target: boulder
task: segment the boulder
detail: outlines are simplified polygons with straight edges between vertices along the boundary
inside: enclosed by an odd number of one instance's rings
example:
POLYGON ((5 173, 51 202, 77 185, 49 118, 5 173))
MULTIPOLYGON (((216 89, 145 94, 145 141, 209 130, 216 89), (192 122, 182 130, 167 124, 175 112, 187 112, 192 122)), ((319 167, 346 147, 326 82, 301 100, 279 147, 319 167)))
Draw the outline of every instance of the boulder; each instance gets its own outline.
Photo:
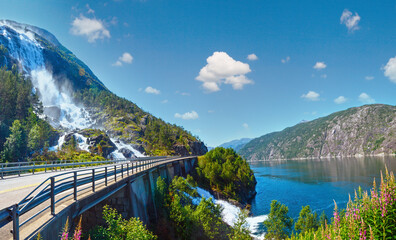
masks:
POLYGON ((135 154, 130 150, 126 148, 121 148, 119 151, 122 153, 125 158, 136 158, 135 154))

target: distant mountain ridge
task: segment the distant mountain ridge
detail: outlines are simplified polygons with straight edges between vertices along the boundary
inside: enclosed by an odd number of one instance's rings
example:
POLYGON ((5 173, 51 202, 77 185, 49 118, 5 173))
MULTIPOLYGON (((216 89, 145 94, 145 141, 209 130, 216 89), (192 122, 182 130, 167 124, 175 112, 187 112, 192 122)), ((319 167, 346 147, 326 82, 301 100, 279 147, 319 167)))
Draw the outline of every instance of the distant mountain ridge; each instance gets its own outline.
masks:
POLYGON ((280 159, 334 157, 359 156, 386 154, 396 154, 396 106, 380 104, 364 105, 365 106, 351 108, 343 111, 337 112, 321 118, 307 122, 303 122, 279 132, 273 132, 252 140, 238 152, 248 160, 263 160, 280 159))
POLYGON ((238 151, 250 141, 253 139, 251 138, 240 138, 242 139, 233 140, 222 144, 218 146, 220 147, 227 148, 231 148, 235 150, 236 152, 238 151))

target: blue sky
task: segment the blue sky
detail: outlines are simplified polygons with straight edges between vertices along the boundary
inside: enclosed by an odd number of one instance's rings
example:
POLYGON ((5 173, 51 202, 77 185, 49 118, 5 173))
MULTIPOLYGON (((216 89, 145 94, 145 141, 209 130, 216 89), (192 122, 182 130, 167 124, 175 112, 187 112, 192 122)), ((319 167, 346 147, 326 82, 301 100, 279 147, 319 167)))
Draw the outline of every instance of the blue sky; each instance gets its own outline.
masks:
POLYGON ((369 103, 381 103, 395 105, 396 99, 396 0, 374 1, 257 1, 170 0, 66 1, 0 1, 0 18, 9 19, 42 27, 55 35, 60 42, 84 61, 111 91, 134 102, 145 110, 169 122, 178 124, 198 136, 209 146, 215 146, 227 141, 244 137, 256 137, 294 125, 303 120, 310 120, 344 109, 369 103))

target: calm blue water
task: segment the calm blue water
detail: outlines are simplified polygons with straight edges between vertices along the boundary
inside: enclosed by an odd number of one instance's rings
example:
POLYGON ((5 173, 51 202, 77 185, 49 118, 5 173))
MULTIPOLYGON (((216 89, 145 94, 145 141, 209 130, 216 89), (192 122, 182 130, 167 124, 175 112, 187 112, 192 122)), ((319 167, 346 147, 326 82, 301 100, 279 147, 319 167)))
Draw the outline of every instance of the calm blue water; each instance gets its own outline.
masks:
POLYGON ((270 204, 273 199, 277 200, 289 207, 289 215, 296 220, 302 207, 306 205, 310 205, 312 210, 317 211, 319 216, 323 210, 330 219, 334 208, 333 198, 335 200, 339 208, 345 208, 350 194, 353 200, 354 194, 354 190, 361 186, 363 190, 369 190, 372 186, 374 177, 378 185, 380 181, 380 171, 385 171, 385 164, 389 171, 396 172, 396 157, 390 157, 378 158, 368 157, 358 159, 354 158, 335 159, 327 160, 290 160, 265 162, 261 161, 250 163, 258 183, 256 187, 257 194, 252 204, 252 214, 256 216, 269 214, 270 208, 270 204))

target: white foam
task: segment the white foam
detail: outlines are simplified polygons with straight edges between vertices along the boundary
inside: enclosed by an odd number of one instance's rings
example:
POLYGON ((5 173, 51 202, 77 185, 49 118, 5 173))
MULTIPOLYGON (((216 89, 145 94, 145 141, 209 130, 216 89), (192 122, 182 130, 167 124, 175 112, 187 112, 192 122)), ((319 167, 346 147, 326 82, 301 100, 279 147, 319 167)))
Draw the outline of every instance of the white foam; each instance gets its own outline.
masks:
POLYGON ((58 140, 58 144, 57 144, 53 146, 49 147, 49 151, 56 151, 61 150, 61 148, 64 143, 66 134, 63 134, 58 140))
MULTIPOLYGON (((219 200, 215 199, 213 195, 209 192, 201 188, 197 187, 197 191, 200 196, 207 199, 211 197, 215 204, 222 206, 222 218, 224 222, 233 227, 235 223, 241 210, 237 207, 228 202, 223 200, 219 200)), ((251 236, 259 240, 265 239, 264 238, 265 233, 259 231, 260 226, 262 225, 263 221, 267 219, 268 215, 262 215, 258 216, 253 216, 246 219, 248 227, 251 233, 251 236)), ((194 198, 193 203, 197 205, 200 202, 201 198, 194 198)))
POLYGON ((87 142, 87 138, 82 135, 78 133, 75 133, 74 135, 76 138, 76 140, 80 149, 83 150, 90 152, 89 151, 89 145, 85 142, 87 142))
POLYGON ((111 153, 111 156, 115 159, 125 159, 124 155, 119 151, 123 148, 125 148, 133 152, 133 154, 137 157, 145 157, 145 155, 141 153, 130 145, 131 144, 126 144, 118 140, 111 138, 111 140, 116 146, 117 148, 118 149, 111 153))

